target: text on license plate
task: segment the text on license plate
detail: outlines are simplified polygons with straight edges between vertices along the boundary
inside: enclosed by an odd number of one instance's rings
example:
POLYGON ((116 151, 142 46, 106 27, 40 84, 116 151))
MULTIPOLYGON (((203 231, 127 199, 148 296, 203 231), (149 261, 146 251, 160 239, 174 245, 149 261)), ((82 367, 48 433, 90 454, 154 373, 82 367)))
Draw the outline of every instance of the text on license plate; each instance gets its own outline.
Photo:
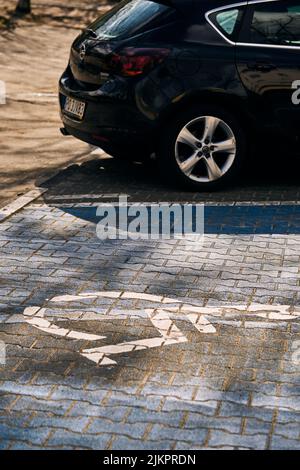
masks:
POLYGON ((79 119, 83 119, 86 103, 84 102, 79 101, 69 97, 66 98, 65 106, 64 108, 65 112, 69 113, 79 118, 79 119))

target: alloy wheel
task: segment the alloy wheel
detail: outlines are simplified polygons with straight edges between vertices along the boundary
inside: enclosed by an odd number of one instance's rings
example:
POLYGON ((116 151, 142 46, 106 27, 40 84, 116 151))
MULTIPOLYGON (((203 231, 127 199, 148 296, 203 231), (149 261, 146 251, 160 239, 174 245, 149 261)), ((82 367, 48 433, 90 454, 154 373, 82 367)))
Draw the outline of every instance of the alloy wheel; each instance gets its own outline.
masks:
POLYGON ((207 183, 218 180, 224 176, 232 166, 236 156, 237 151, 236 138, 231 128, 222 119, 212 116, 201 116, 189 122, 180 132, 176 140, 175 149, 175 154, 177 163, 181 171, 190 179, 198 182, 207 183))

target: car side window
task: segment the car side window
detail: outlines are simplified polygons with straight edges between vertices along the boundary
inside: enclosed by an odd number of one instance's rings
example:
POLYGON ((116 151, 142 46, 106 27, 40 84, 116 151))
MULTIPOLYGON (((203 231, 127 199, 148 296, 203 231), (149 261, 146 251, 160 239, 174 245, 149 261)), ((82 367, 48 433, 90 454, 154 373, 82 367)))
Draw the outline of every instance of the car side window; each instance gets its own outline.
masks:
POLYGON ((216 22, 223 32, 229 35, 233 35, 232 34, 234 30, 238 19, 239 11, 238 9, 234 9, 232 10, 226 11, 216 14, 216 22))
POLYGON ((259 44, 289 46, 300 46, 300 3, 293 1, 278 1, 253 4, 250 19, 250 27, 244 37, 246 42, 255 44, 259 44))
POLYGON ((235 8, 218 11, 212 12, 208 14, 208 18, 211 24, 218 30, 221 35, 230 40, 235 40, 242 16, 245 9, 241 7, 237 8, 235 8))

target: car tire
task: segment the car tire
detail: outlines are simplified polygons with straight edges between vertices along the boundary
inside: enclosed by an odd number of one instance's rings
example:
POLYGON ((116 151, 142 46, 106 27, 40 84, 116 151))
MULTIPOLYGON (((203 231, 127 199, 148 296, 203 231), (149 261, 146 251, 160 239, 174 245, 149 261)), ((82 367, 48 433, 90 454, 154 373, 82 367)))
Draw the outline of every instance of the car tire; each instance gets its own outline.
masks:
POLYGON ((178 115, 165 127, 160 140, 157 154, 161 173, 165 180, 174 182, 189 189, 201 191, 210 191, 218 189, 236 180, 242 169, 246 152, 246 137, 241 125, 232 113, 221 107, 213 105, 196 105, 178 115))

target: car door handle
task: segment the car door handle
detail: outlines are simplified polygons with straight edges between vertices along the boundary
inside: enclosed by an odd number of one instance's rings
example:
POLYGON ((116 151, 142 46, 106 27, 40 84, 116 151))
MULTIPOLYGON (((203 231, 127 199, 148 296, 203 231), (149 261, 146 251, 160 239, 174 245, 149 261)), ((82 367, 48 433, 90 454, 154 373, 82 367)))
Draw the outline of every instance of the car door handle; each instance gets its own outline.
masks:
POLYGON ((247 66, 249 70, 257 71, 262 72, 268 72, 273 70, 277 68, 276 67, 274 64, 267 62, 254 62, 252 63, 248 63, 247 66))

